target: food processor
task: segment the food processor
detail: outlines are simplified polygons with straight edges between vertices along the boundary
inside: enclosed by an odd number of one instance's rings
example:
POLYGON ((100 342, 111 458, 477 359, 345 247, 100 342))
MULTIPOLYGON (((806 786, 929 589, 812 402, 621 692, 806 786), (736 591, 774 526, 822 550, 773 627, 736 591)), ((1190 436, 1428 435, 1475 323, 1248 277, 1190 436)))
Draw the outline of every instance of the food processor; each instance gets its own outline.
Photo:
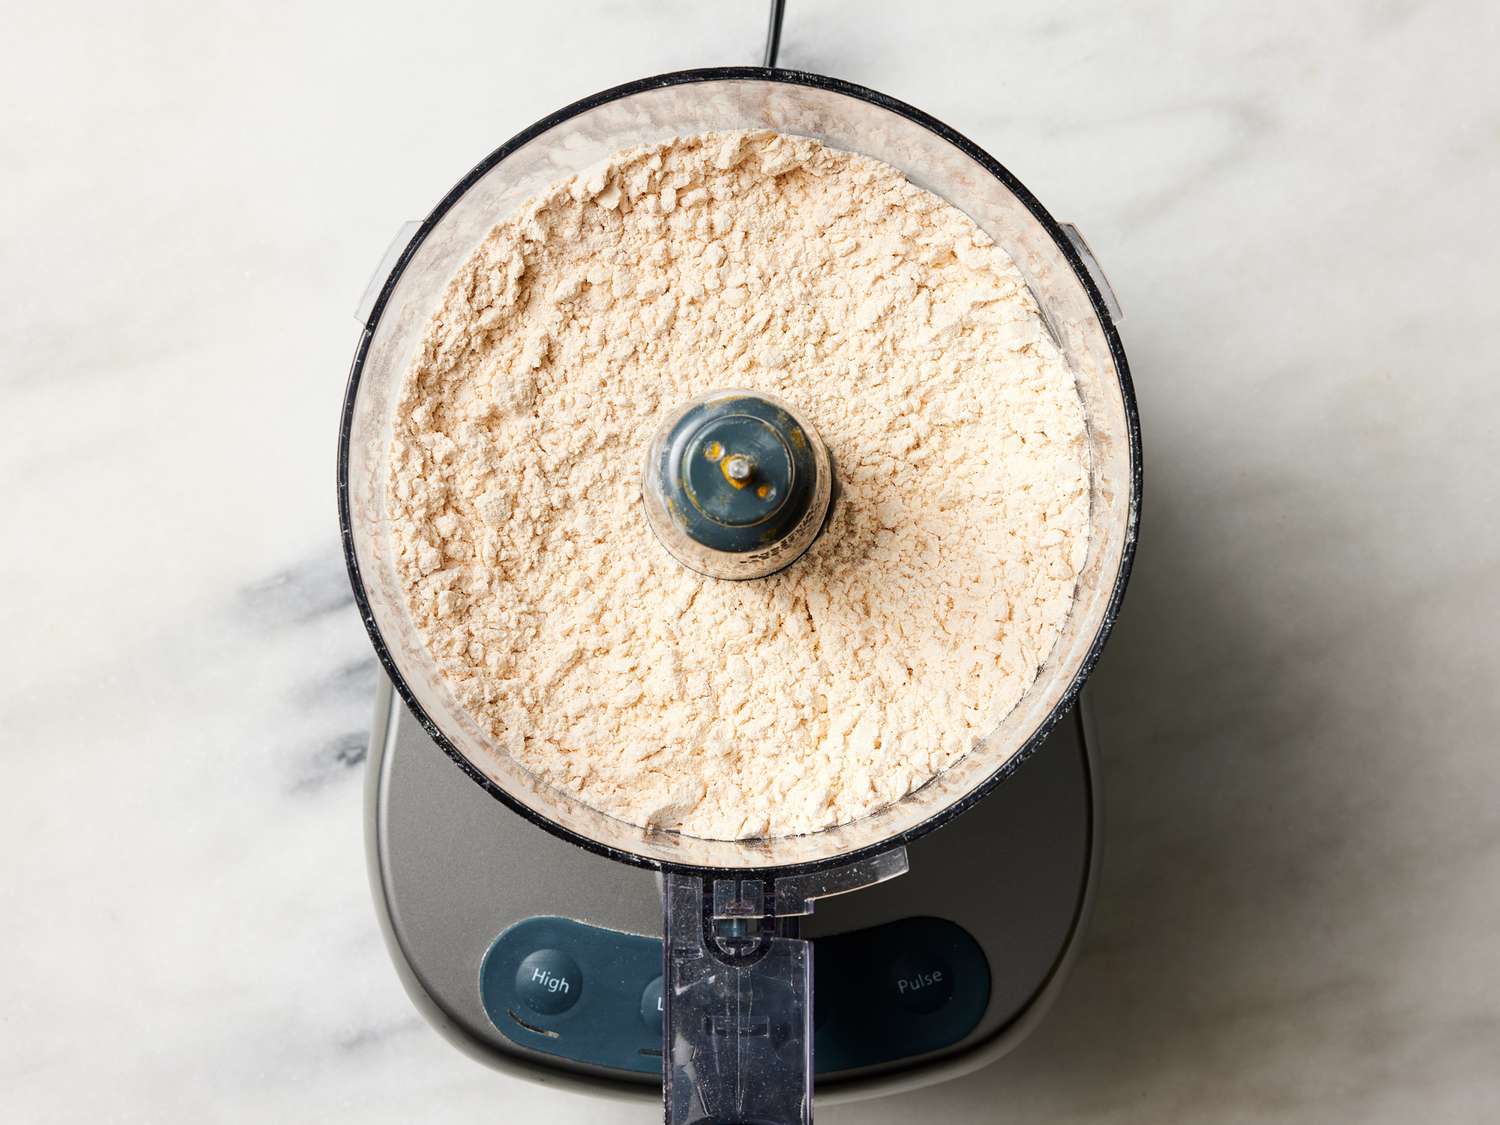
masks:
MULTIPOLYGON (((1133 556, 1141 490, 1139 426, 1112 295, 1087 246, 988 154, 919 110, 849 82, 775 67, 781 4, 773 4, 765 66, 701 69, 654 76, 591 96, 545 118, 485 158, 420 222, 403 228, 367 292, 339 437, 338 499, 345 558, 362 618, 386 673, 372 743, 367 827, 373 887, 393 957, 418 1006, 458 1044, 491 1062, 538 1078, 624 1092, 660 1089, 669 1124, 810 1121, 814 1082, 833 1096, 868 1094, 969 1069, 1011 1045, 1043 1011, 1065 970, 1087 910, 1098 840, 1090 739, 1077 701, 1118 613, 1133 556), (386 491, 395 405, 428 321, 450 280, 492 227, 538 191, 623 149, 703 132, 749 128, 802 135, 883 161, 965 212, 1015 260, 1076 380, 1088 427, 1090 540, 1071 610, 1034 684, 991 734, 927 784, 869 816, 811 834, 761 839, 704 839, 618 821, 549 786, 503 753, 450 696, 407 611, 390 532, 386 491)), ((676 406, 656 434, 642 434, 642 507, 663 550, 713 581, 752 581, 796 561, 837 501, 837 467, 816 437, 816 424, 782 403, 731 388, 676 406)))

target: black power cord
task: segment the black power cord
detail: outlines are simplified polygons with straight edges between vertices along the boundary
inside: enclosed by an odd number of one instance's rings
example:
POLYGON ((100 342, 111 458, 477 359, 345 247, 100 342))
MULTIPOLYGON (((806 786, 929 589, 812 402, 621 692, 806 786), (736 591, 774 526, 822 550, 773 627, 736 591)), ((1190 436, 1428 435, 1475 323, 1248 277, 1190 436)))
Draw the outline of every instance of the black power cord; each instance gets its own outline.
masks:
POLYGON ((785 6, 785 0, 771 0, 768 29, 764 55, 763 66, 767 68, 775 68, 779 51, 785 6))

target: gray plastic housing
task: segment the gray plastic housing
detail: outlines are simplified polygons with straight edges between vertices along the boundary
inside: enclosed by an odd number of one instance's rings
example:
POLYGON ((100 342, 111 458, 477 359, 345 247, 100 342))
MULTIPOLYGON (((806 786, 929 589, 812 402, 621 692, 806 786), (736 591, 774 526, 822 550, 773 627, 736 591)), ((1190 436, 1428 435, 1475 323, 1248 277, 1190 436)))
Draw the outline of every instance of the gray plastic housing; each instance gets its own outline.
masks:
MULTIPOLYGON (((416 1010, 453 1047, 507 1077, 581 1094, 661 1103, 661 1021, 641 1025, 642 990, 661 975, 662 880, 656 873, 603 861, 505 810, 460 773, 418 725, 382 675, 378 683, 366 781, 365 828, 371 897, 393 967, 416 1010), (523 957, 547 947, 570 951, 588 976, 580 1003, 560 1017, 531 1016, 512 986, 523 957), (499 995, 482 985, 483 968, 508 953, 499 995), (614 1043, 608 1055, 579 1041, 579 1029, 614 1043), (570 923, 567 933, 538 934, 533 927, 561 917, 570 923), (542 1031, 535 1034, 506 1015, 509 1008, 542 1031)), ((1054 730, 1045 747, 975 811, 910 846, 910 875, 826 901, 798 928, 814 944, 815 1088, 819 1107, 909 1091, 970 1073, 1014 1049, 1039 1024, 1064 986, 1085 932, 1098 875, 1100 834, 1095 732, 1086 715, 1074 714, 1054 730), (953 1001, 915 1019, 892 990, 896 959, 907 960, 944 960, 958 983, 953 1001), (975 894, 971 857, 986 856, 983 894, 975 894)))

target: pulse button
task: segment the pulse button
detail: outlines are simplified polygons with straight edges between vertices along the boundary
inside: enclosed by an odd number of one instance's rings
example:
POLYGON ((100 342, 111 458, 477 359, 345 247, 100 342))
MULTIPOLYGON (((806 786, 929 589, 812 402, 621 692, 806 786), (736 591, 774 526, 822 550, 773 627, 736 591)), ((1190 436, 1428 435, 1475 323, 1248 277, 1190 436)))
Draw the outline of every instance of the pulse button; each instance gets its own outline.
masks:
POLYGON ((954 988, 953 973, 945 959, 925 951, 903 953, 893 961, 888 972, 888 986, 893 999, 906 1011, 916 1014, 930 1014, 942 1007, 952 996, 954 988))
POLYGON ((522 961, 515 978, 515 991, 522 1003, 534 1012, 546 1015, 557 1015, 570 1009, 579 999, 583 982, 578 963, 567 953, 553 949, 544 949, 532 953, 522 961))

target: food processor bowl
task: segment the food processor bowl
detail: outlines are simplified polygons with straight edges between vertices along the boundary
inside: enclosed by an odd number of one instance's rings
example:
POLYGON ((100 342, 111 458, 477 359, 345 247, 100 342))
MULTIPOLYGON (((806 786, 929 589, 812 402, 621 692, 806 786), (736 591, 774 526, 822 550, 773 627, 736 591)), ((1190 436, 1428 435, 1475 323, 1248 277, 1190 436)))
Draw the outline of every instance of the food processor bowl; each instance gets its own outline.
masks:
POLYGON ((559 111, 493 152, 441 201, 402 250, 368 313, 349 379, 339 447, 338 494, 346 560, 366 628, 396 689, 431 736, 470 777, 529 819, 587 848, 627 862, 656 867, 797 870, 844 864, 912 839, 968 807, 1034 748, 1073 702, 1099 654, 1121 602, 1135 543, 1140 493, 1139 426, 1125 357, 1103 294, 1071 237, 1012 175, 970 142, 920 111, 868 89, 817 75, 761 68, 717 68, 661 75, 602 92, 559 111), (632 825, 603 814, 542 781, 501 751, 449 695, 405 605, 391 532, 386 491, 395 405, 430 318, 450 280, 491 229, 531 196, 625 148, 708 131, 770 128, 880 159, 965 212, 1015 260, 1076 379, 1085 410, 1090 467, 1089 546, 1072 607, 1053 650, 1019 704, 972 751, 908 796, 864 818, 812 834, 756 840, 712 840, 632 825))

